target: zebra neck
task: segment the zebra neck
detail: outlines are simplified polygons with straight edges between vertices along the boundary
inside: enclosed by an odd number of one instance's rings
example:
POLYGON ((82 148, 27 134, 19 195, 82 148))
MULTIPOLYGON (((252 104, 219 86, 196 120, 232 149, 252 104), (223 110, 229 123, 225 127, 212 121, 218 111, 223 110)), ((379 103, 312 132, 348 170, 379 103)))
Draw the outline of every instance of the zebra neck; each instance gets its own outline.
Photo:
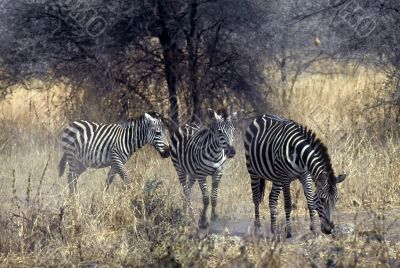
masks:
POLYGON ((217 134, 210 131, 205 140, 205 149, 207 153, 211 158, 215 159, 219 157, 220 157, 223 152, 223 150, 219 142, 219 140, 217 134))
POLYGON ((132 122, 132 123, 128 130, 130 138, 130 145, 131 153, 144 146, 147 142, 147 137, 143 120, 141 118, 132 122))
POLYGON ((330 159, 325 156, 318 148, 314 148, 310 150, 309 150, 308 154, 303 155, 302 159, 304 164, 305 164, 309 174, 310 174, 313 178, 318 179, 323 172, 326 172, 331 173, 332 171, 332 167, 330 161, 330 159))

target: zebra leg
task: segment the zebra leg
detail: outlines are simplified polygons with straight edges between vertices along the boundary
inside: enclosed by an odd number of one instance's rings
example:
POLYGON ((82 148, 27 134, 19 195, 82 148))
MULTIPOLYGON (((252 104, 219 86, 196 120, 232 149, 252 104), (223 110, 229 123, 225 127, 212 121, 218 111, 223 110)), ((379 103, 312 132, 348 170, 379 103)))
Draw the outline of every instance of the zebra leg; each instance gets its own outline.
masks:
POLYGON ((179 180, 181 185, 183 189, 184 197, 184 208, 186 212, 189 207, 190 207, 190 192, 187 185, 187 173, 182 170, 177 171, 179 180))
POLYGON ((255 208, 255 218, 254 225, 257 230, 261 226, 259 212, 259 206, 261 202, 261 197, 262 193, 260 191, 260 184, 263 183, 259 177, 257 177, 251 176, 251 181, 252 195, 253 201, 255 208))
POLYGON ((113 180, 115 177, 116 173, 115 169, 111 166, 111 167, 108 173, 105 186, 105 190, 108 190, 109 188, 109 187, 113 181, 113 180))
POLYGON ((308 177, 303 178, 301 182, 302 182, 305 196, 306 198, 309 211, 310 215, 310 229, 312 232, 316 232, 317 213, 316 212, 314 200, 314 196, 312 188, 312 179, 310 175, 306 176, 308 177))
POLYGON ((77 181, 79 177, 85 170, 86 169, 79 164, 80 163, 73 162, 71 161, 69 165, 69 170, 67 178, 68 182, 69 190, 69 194, 72 195, 77 192, 77 181))
POLYGON ((72 195, 77 191, 77 180, 78 178, 75 172, 69 171, 67 177, 69 189, 69 194, 72 195))
POLYGON ((123 180, 126 185, 130 183, 131 183, 131 179, 129 179, 125 169, 123 165, 122 166, 118 166, 117 168, 117 172, 119 175, 123 180))
POLYGON ((277 210, 278 198, 282 187, 279 185, 273 184, 272 187, 269 197, 269 204, 271 219, 271 231, 274 236, 277 234, 277 210))
POLYGON ((286 238, 290 238, 292 237, 292 233, 291 222, 290 216, 292 208, 290 190, 290 182, 286 183, 283 186, 284 200, 284 204, 286 220, 286 238))
POLYGON ((202 228, 207 228, 209 224, 207 220, 207 215, 206 215, 209 203, 209 197, 206 182, 206 177, 200 177, 198 180, 200 188, 202 193, 203 199, 203 210, 202 210, 199 222, 199 227, 202 228))
POLYGON ((113 154, 112 157, 111 169, 114 169, 115 173, 117 173, 123 180, 125 184, 128 184, 132 181, 129 179, 124 166, 125 161, 121 160, 118 154, 113 154))
POLYGON ((215 210, 216 210, 217 203, 218 189, 219 183, 221 179, 222 175, 222 171, 218 170, 217 172, 213 174, 212 179, 212 183, 211 202, 212 208, 211 217, 211 221, 216 221, 218 218, 218 216, 215 210))
POLYGON ((188 187, 189 195, 190 196, 192 188, 196 181, 196 178, 192 176, 190 176, 189 179, 188 187))
MULTIPOLYGON (((196 178, 191 176, 189 176, 189 179, 184 189, 185 193, 185 197, 184 206, 185 211, 189 211, 189 215, 193 223, 195 222, 195 219, 193 209, 191 203, 191 191, 193 186, 196 181, 196 178)), ((185 178, 186 180, 186 176, 185 174, 185 178)))
POLYGON ((189 176, 189 179, 187 187, 187 199, 189 211, 192 216, 194 215, 193 212, 193 210, 191 204, 191 197, 190 199, 192 188, 196 181, 196 178, 192 176, 189 176))

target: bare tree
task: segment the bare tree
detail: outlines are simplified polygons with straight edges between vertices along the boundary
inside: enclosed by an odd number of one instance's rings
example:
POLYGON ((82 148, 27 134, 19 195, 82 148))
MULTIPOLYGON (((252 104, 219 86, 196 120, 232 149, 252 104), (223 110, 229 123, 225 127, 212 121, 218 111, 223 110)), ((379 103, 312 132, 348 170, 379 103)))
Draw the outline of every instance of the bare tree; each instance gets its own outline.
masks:
POLYGON ((157 103, 167 99, 169 104, 169 117, 175 124, 179 123, 179 105, 184 96, 189 96, 187 107, 193 107, 193 116, 200 116, 204 105, 213 105, 230 96, 234 96, 238 105, 242 102, 263 108, 262 86, 263 82, 263 59, 257 56, 255 47, 259 49, 258 34, 263 17, 261 7, 254 1, 247 0, 240 3, 232 0, 178 0, 164 1, 158 0, 136 1, 120 0, 111 2, 103 0, 81 1, 17 1, 3 0, 2 28, 0 38, 3 45, 0 49, 0 57, 2 64, 2 72, 1 81, 3 88, 34 78, 46 81, 59 81, 67 84, 73 88, 85 88, 87 101, 100 99, 111 92, 116 92, 118 101, 111 99, 113 109, 118 108, 121 115, 126 114, 132 105, 131 98, 135 104, 142 103, 144 107, 155 108, 157 103), (260 98, 254 98, 254 94, 259 94, 260 98))

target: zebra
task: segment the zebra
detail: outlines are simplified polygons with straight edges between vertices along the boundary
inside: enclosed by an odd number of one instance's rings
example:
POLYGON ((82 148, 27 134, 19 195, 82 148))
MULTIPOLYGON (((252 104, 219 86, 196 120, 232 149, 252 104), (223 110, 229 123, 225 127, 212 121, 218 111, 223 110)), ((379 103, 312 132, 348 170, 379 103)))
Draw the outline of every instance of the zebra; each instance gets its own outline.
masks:
POLYGON ((332 218, 335 205, 338 199, 338 192, 336 184, 344 181, 346 174, 335 176, 327 149, 311 130, 291 120, 284 119, 274 115, 262 115, 253 120, 249 125, 245 133, 244 141, 246 162, 247 168, 251 178, 251 184, 255 213, 255 228, 260 227, 259 206, 263 199, 265 188, 265 180, 272 180, 272 187, 269 197, 269 204, 271 220, 271 231, 273 235, 277 235, 277 205, 279 193, 283 190, 286 221, 286 238, 292 237, 290 217, 291 209, 290 182, 298 178, 302 184, 307 201, 311 221, 310 228, 312 232, 316 232, 316 209, 319 215, 322 233, 330 234, 334 227, 332 218), (313 193, 313 181, 316 187, 316 194, 313 193))
POLYGON ((69 167, 68 178, 68 182, 70 194, 76 192, 78 177, 88 168, 97 168, 110 167, 106 181, 106 188, 107 190, 117 173, 125 183, 131 182, 126 172, 124 165, 134 152, 146 144, 152 144, 159 153, 164 158, 168 157, 170 153, 168 140, 165 127, 160 115, 155 112, 148 112, 136 119, 126 122, 118 124, 105 124, 82 120, 72 122, 61 134, 61 144, 63 151, 63 155, 59 163, 59 174, 60 178, 64 173, 67 162, 69 167))
POLYGON ((212 182, 211 201, 212 209, 211 220, 214 221, 218 218, 216 211, 218 188, 222 175, 223 165, 227 158, 232 158, 236 153, 232 144, 235 129, 232 122, 231 117, 226 110, 215 111, 209 110, 208 112, 211 122, 209 126, 201 129, 191 126, 186 126, 175 131, 171 138, 171 159, 179 177, 180 184, 182 185, 185 198, 185 207, 190 207, 190 192, 197 178, 203 197, 203 207, 199 221, 199 228, 206 228, 209 226, 206 214, 209 203, 209 196, 206 181, 206 177, 212 175, 212 182))

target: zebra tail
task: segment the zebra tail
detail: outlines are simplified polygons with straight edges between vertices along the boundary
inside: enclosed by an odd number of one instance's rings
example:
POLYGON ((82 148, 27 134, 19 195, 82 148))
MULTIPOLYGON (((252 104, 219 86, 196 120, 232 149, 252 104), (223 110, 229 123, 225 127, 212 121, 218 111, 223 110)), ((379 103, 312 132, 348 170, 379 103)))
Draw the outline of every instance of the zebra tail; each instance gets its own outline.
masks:
POLYGON ((64 153, 59 163, 58 169, 59 171, 59 177, 60 177, 64 174, 66 163, 66 154, 64 153))
POLYGON ((264 179, 260 179, 259 186, 259 192, 260 196, 259 194, 260 199, 259 202, 261 203, 263 201, 265 190, 265 186, 266 180, 264 179))

